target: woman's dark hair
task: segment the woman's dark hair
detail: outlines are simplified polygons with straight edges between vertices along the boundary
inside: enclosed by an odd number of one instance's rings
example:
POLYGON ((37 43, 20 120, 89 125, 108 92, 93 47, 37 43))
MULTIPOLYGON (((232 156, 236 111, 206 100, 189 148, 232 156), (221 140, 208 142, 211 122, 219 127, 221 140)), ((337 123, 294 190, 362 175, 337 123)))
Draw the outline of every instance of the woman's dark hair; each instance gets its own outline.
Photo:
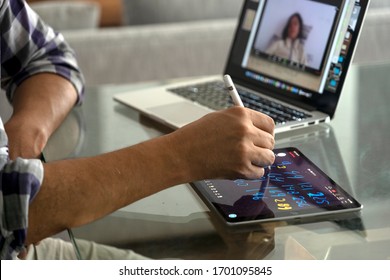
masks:
POLYGON ((293 13, 289 18, 286 25, 285 26, 283 30, 282 37, 284 41, 288 36, 288 31, 291 20, 295 17, 298 19, 300 26, 299 32, 298 34, 298 38, 300 39, 304 39, 303 28, 303 20, 300 14, 298 13, 293 13))

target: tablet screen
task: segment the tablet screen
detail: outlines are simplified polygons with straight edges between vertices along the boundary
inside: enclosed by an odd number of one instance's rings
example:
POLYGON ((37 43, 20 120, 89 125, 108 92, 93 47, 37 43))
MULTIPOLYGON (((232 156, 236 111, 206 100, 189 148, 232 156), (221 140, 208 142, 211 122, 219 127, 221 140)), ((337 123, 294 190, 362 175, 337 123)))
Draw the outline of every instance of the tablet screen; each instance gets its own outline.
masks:
POLYGON ((195 190, 211 209, 215 210, 230 224, 290 219, 302 217, 354 211, 361 209, 362 205, 338 185, 297 149, 290 147, 281 149, 275 149, 276 160, 270 168, 266 168, 264 176, 256 180, 246 180, 242 179, 232 180, 202 180, 192 184, 195 190))

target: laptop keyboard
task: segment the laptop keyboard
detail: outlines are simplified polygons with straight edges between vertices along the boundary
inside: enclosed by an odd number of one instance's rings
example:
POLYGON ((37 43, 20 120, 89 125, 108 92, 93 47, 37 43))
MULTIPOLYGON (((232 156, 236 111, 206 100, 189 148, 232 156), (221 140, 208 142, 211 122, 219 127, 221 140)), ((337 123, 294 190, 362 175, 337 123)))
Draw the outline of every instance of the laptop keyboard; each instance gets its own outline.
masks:
MULTIPOLYGON (((232 106, 233 104, 231 99, 225 88, 223 81, 213 81, 209 82, 168 89, 170 91, 214 110, 221 110, 232 106)), ((268 115, 273 118, 276 124, 282 124, 291 121, 300 121, 312 116, 303 112, 270 100, 268 100, 245 90, 237 88, 237 89, 245 107, 258 111, 268 115)))

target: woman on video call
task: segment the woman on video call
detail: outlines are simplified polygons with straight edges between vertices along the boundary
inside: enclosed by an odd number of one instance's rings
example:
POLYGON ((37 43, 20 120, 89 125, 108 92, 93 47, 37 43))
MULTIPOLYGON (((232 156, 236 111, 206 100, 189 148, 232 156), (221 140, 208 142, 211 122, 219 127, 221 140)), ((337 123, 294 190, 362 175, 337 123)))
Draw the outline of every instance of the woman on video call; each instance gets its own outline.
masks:
POLYGON ((298 13, 293 13, 289 18, 286 25, 283 30, 282 39, 274 41, 266 51, 267 54, 290 60, 290 61, 299 63, 301 65, 306 65, 306 56, 303 43, 304 36, 303 35, 303 21, 301 15, 298 13))

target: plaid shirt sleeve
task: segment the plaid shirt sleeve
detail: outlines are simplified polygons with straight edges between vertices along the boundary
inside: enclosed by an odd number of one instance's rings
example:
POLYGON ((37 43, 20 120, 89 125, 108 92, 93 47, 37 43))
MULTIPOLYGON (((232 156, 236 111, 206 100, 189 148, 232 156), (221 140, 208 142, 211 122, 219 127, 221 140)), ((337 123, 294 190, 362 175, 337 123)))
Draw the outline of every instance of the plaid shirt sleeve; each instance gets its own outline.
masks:
MULTIPOLYGON (((1 73, 1 88, 6 90, 7 96, 12 102, 14 90, 27 78, 35 74, 45 72, 57 74, 69 80, 75 87, 79 95, 78 104, 82 101, 84 81, 76 61, 74 52, 65 41, 62 35, 55 32, 42 21, 23 0, 0 0, 0 5, 1 73)), ((19 158, 11 162, 8 156, 8 142, 1 118, 0 119, 0 234, 0 253, 1 259, 15 259, 20 251, 24 248, 28 225, 28 213, 29 205, 39 191, 43 178, 43 166, 40 160, 27 160, 19 158)))
POLYGON ((28 77, 35 74, 44 72, 55 73, 67 79, 73 84, 79 94, 78 103, 82 102, 84 80, 76 61, 75 54, 66 42, 62 34, 54 32, 53 29, 46 25, 32 9, 26 4, 24 0, 0 0, 1 42, 1 87, 6 90, 8 99, 12 101, 14 90, 28 77))
POLYGON ((14 161, 10 161, 8 157, 7 137, 0 117, 0 217, 1 215, 0 228, 1 232, 0 239, 0 251, 1 259, 16 259, 17 255, 24 247, 27 231, 28 223, 28 211, 30 203, 38 192, 43 179, 43 166, 40 160, 27 160, 19 158, 14 161))

